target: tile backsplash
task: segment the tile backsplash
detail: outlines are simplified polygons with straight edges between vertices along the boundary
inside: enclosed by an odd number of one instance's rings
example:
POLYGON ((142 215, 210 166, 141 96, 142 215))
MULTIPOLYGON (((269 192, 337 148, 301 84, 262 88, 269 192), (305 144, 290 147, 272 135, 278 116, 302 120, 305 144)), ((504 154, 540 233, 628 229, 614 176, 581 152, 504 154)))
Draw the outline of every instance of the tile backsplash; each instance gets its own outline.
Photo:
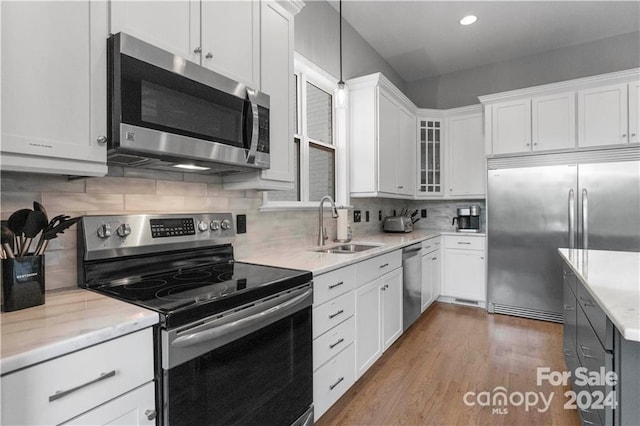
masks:
MULTIPOLYGON (((157 172, 147 170, 111 168, 107 177, 70 179, 62 176, 7 172, 1 172, 1 195, 0 218, 5 221, 13 211, 23 208, 31 208, 34 200, 43 204, 51 217, 60 214, 73 216, 86 215, 168 213, 228 212, 247 215, 247 233, 235 236, 234 244, 235 251, 240 256, 268 248, 270 244, 290 240, 303 240, 310 246, 317 244, 318 210, 259 212, 263 193, 253 190, 224 190, 219 177, 192 174, 157 172)), ((418 209, 427 208, 428 217, 417 222, 416 227, 422 229, 452 230, 451 221, 457 207, 480 204, 482 209, 482 225, 484 229, 484 200, 456 202, 452 201, 413 201, 368 198, 364 199, 352 199, 351 204, 362 211, 363 222, 353 224, 353 211, 349 212, 354 238, 367 233, 382 231, 382 222, 378 220, 378 211, 382 210, 383 217, 392 214, 394 208, 399 213, 402 208, 418 209), (365 210, 370 211, 370 222, 365 222, 365 210)), ((77 285, 76 226, 50 242, 46 255, 46 286, 48 290, 77 285)), ((326 211, 325 222, 330 238, 335 237, 335 222, 326 211)))

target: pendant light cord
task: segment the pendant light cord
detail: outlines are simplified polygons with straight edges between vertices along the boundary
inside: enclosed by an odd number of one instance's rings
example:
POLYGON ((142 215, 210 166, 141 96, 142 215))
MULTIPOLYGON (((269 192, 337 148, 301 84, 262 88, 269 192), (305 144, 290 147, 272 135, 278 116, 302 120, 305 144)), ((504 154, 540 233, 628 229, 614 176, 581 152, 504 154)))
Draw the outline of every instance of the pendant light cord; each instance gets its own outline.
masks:
POLYGON ((339 84, 344 84, 343 80, 342 69, 342 61, 343 57, 342 50, 342 0, 339 0, 339 13, 340 17, 339 24, 339 39, 340 47, 339 45, 340 59, 340 79, 339 84))

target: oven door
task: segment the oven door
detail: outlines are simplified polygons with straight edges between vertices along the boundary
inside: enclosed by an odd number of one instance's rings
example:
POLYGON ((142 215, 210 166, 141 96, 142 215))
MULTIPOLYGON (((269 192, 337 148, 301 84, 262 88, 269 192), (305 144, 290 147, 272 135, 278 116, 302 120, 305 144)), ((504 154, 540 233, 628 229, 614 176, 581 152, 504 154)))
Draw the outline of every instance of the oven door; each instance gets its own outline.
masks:
POLYGON ((163 334, 163 378, 162 382, 163 404, 163 425, 231 425, 235 424, 268 425, 292 425, 310 409, 313 400, 312 373, 312 315, 311 310, 312 292, 309 285, 234 313, 163 334))
POLYGON ((146 156, 171 161, 178 159, 189 159, 199 161, 212 161, 261 168, 268 167, 269 101, 268 96, 191 62, 150 45, 125 34, 120 33, 109 39, 109 148, 121 152, 146 156))

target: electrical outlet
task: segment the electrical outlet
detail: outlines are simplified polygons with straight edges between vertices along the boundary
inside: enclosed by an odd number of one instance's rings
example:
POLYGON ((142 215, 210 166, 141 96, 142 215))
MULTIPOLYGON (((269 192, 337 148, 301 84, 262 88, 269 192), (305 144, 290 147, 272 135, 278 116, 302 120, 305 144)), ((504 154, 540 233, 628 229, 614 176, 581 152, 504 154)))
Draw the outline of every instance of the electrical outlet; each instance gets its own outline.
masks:
POLYGON ((365 211, 365 221, 368 222, 370 221, 370 216, 369 211, 365 211))
POLYGON ((362 218, 361 217, 361 211, 359 210, 354 210, 354 223, 361 222, 362 218))
POLYGON ((382 212, 383 211, 379 210, 378 215, 378 220, 381 221, 382 221, 382 212))
POLYGON ((396 216, 396 211, 394 208, 393 212, 393 216, 396 216))
POLYGON ((421 218, 427 218, 427 209, 421 209, 421 218))
POLYGON ((246 215, 242 214, 240 214, 236 216, 236 220, 237 234, 241 234, 246 233, 246 226, 247 224, 246 219, 246 215))

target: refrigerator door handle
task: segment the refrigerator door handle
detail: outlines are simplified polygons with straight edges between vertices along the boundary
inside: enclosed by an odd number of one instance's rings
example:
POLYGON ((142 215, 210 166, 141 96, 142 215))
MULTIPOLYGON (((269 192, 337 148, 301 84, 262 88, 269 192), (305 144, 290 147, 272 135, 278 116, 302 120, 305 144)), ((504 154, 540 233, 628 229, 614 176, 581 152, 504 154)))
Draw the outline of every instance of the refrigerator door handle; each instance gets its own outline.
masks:
POLYGON ((582 192, 582 249, 587 250, 588 248, 588 194, 587 189, 583 189, 582 192))
POLYGON ((569 231, 569 248, 574 250, 575 246, 575 194, 573 189, 569 190, 568 203, 568 211, 569 219, 568 223, 569 231))

